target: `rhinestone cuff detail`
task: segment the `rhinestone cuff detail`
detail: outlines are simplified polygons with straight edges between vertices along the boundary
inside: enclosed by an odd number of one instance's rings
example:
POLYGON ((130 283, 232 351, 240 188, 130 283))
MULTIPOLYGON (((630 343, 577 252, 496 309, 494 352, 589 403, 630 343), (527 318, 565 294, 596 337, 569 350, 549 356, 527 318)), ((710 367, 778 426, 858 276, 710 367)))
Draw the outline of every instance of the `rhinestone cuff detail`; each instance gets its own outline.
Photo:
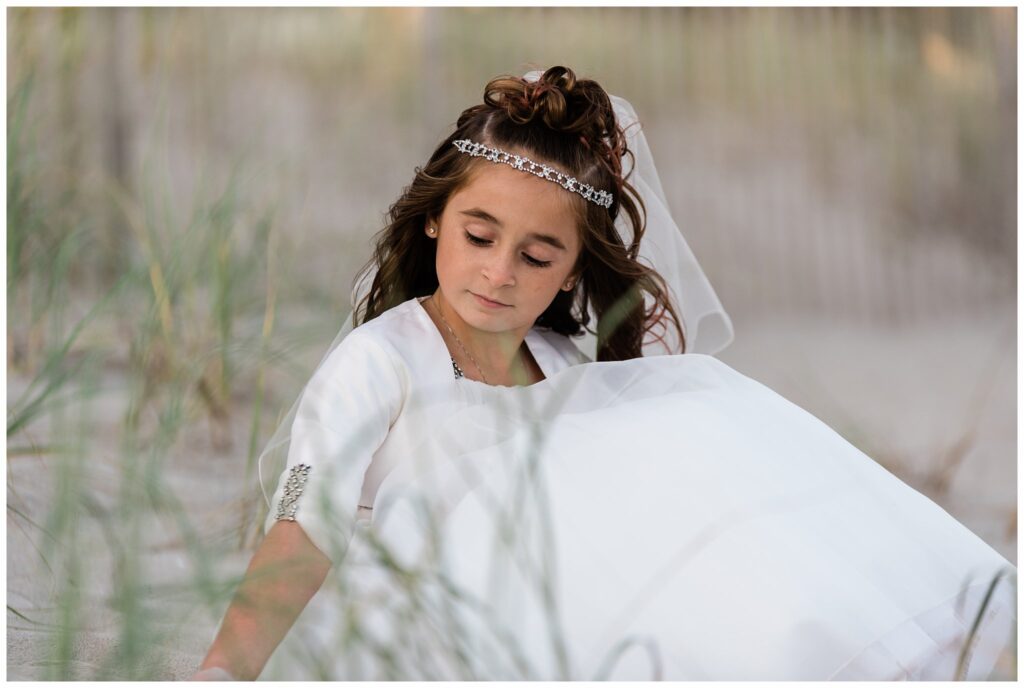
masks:
POLYGON ((586 199, 600 206, 607 208, 612 204, 613 197, 609 192, 596 189, 547 165, 534 162, 528 158, 510 153, 501 149, 487 146, 468 139, 462 139, 452 142, 460 151, 475 157, 484 157, 493 162, 505 163, 516 169, 528 172, 544 179, 557 183, 567 190, 577 193, 586 199))
POLYGON ((284 520, 295 521, 295 514, 298 506, 297 502, 303 491, 311 466, 307 464, 301 463, 292 467, 284 487, 284 492, 279 502, 275 520, 284 520))

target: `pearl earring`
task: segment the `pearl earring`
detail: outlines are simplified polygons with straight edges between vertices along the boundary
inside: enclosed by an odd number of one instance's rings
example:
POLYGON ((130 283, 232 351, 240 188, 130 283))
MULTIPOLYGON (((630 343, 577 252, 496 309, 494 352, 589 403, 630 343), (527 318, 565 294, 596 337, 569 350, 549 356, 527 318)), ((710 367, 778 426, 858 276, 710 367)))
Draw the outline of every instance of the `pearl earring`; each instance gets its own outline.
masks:
POLYGON ((428 234, 430 234, 432 236, 436 233, 437 229, 433 227, 429 227, 428 230, 428 234))

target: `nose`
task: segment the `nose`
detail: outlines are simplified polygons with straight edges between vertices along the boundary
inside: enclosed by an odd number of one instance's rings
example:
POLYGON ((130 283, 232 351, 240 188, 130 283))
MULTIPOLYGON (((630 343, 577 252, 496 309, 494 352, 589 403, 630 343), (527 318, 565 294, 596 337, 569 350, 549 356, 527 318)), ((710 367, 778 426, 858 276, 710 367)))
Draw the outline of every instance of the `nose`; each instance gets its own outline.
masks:
POLYGON ((482 272, 487 281, 495 288, 506 286, 510 286, 515 284, 515 255, 499 251, 492 251, 484 265, 482 272))

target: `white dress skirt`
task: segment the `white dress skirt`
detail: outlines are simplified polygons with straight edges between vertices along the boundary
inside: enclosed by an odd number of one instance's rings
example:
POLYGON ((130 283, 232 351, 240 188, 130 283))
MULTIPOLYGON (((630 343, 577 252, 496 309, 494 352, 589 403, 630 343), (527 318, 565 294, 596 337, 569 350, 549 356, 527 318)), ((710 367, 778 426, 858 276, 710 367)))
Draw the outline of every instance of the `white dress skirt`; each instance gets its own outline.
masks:
POLYGON ((710 355, 686 354, 571 366, 530 387, 493 387, 468 379, 461 381, 465 402, 434 423, 415 458, 395 467, 379 487, 370 522, 356 528, 348 550, 267 665, 262 679, 592 679, 741 680, 986 678, 1016 643, 1016 567, 931 500, 906 485, 816 417, 710 355))

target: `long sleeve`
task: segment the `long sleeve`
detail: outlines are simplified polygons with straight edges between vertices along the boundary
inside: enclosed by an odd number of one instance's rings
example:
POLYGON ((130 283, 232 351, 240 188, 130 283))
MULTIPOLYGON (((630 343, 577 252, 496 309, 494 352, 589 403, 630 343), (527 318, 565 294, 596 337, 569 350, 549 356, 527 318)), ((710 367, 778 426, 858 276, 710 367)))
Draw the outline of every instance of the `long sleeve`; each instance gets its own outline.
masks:
POLYGON ((279 519, 296 521, 316 547, 337 564, 345 554, 353 532, 363 480, 375 453, 385 440, 404 403, 405 387, 394 360, 385 348, 369 336, 355 330, 345 338, 316 371, 303 391, 291 429, 290 443, 285 468, 280 477, 264 527, 266 533, 279 519))

